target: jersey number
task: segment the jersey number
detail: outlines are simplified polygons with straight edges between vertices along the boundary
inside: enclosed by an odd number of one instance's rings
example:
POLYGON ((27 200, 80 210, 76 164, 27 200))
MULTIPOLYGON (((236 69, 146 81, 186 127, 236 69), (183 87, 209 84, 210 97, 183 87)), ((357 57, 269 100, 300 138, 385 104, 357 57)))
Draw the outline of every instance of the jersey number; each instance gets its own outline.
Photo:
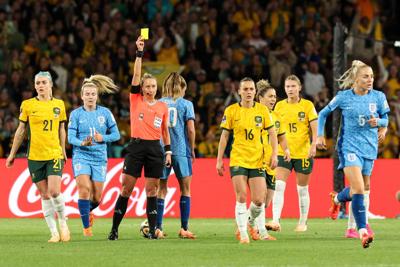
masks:
POLYGON ((296 123, 289 123, 289 126, 290 132, 294 132, 293 133, 297 132, 297 128, 296 123))
POLYGON ((366 119, 364 115, 359 115, 358 122, 360 127, 361 125, 361 127, 364 126, 366 123, 366 119))
POLYGON ((302 168, 304 169, 309 167, 310 166, 310 162, 309 159, 302 159, 302 168))
POLYGON ((246 140, 253 140, 254 138, 254 134, 252 133, 252 129, 249 130, 249 132, 246 128, 245 130, 245 134, 246 140))
POLYGON ((44 120, 43 123, 43 131, 52 131, 52 127, 53 121, 51 120, 44 120))
POLYGON ((169 116, 169 120, 168 127, 172 128, 176 126, 177 122, 177 109, 174 107, 170 107, 168 108, 169 116))

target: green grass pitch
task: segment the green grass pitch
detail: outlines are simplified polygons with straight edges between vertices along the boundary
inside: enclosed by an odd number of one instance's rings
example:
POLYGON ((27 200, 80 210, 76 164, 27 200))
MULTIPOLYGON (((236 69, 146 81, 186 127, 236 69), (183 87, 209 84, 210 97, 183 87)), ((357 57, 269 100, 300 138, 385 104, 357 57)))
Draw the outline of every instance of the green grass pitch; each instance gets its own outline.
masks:
POLYGON ((350 240, 343 237, 347 222, 346 220, 333 221, 326 219, 313 219, 308 221, 309 231, 300 234, 293 232, 297 220, 289 219, 282 220, 282 233, 271 233, 279 240, 275 241, 254 241, 249 245, 240 245, 234 236, 235 225, 233 219, 194 219, 190 220, 191 230, 198 235, 198 240, 182 240, 177 237, 179 219, 166 219, 164 228, 168 236, 166 240, 148 240, 141 237, 139 231, 139 226, 143 219, 124 219, 120 228, 120 240, 111 242, 106 239, 111 226, 111 219, 96 219, 93 229, 94 234, 93 238, 85 238, 82 234, 81 223, 79 219, 70 219, 69 224, 73 239, 68 243, 48 244, 49 233, 43 219, 0 219, 0 266, 50 266, 54 267, 67 266, 159 266, 301 266, 400 266, 400 220, 391 219, 370 221, 377 237, 369 249, 362 249, 359 240, 350 240))

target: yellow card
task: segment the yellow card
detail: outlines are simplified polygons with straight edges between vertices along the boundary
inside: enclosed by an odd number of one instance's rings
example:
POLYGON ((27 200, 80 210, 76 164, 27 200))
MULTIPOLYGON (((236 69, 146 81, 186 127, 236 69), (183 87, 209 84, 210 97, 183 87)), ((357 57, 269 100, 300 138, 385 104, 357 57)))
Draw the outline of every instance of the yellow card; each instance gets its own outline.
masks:
POLYGON ((149 28, 141 28, 141 32, 140 34, 143 38, 144 40, 148 40, 149 38, 149 28))

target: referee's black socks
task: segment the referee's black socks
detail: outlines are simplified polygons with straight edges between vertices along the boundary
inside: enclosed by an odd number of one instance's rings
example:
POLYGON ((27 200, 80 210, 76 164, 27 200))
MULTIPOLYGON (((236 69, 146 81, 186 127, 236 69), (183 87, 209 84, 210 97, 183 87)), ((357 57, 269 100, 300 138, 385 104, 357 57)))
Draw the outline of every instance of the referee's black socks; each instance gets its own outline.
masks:
POLYGON ((149 232, 153 237, 155 234, 156 223, 157 217, 157 197, 153 196, 155 197, 147 197, 147 205, 146 210, 149 226, 149 232))
POLYGON ((127 198, 120 195, 117 200, 114 211, 112 229, 118 231, 119 226, 126 212, 128 200, 129 200, 129 197, 127 197, 127 198))

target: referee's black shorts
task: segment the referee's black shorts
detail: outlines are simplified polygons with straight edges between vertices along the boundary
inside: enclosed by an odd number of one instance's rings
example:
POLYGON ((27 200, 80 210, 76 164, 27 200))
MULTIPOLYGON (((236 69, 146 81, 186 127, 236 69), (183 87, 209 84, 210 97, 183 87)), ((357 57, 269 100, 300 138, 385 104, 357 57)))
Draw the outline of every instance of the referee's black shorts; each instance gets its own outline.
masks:
POLYGON ((160 140, 145 140, 136 138, 132 138, 127 148, 127 154, 125 157, 123 169, 122 173, 132 176, 136 178, 141 177, 142 169, 144 166, 144 176, 148 178, 158 178, 162 177, 163 173, 164 165, 164 159, 163 150, 160 143, 160 140))

